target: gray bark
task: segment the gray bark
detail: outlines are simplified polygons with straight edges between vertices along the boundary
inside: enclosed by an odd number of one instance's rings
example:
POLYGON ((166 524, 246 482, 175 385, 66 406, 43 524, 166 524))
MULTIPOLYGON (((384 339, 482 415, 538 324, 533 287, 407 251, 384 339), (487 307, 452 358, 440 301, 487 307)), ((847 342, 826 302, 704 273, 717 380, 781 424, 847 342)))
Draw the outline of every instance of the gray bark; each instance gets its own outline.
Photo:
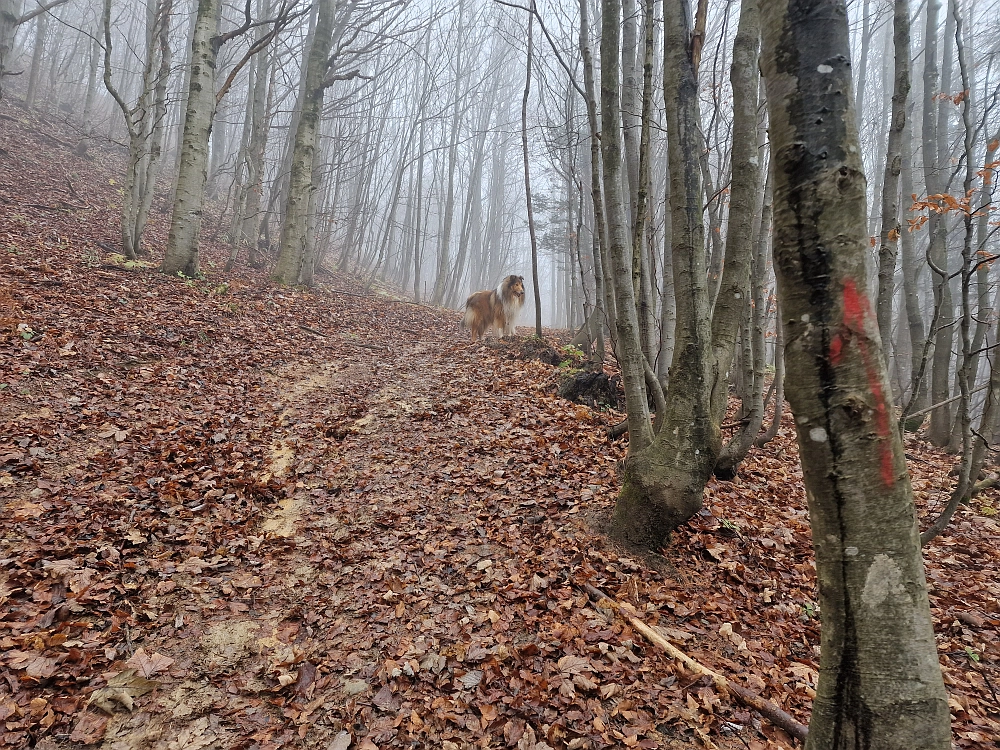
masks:
MULTIPOLYGON (((648 436, 634 450, 634 420, 648 433, 648 418, 643 401, 641 418, 634 418, 632 402, 628 403, 630 450, 625 466, 623 487, 612 518, 612 535, 623 543, 649 549, 658 549, 676 526, 690 518, 701 506, 703 490, 721 448, 721 433, 711 414, 711 388, 717 374, 713 353, 706 270, 701 171, 698 156, 703 149, 700 127, 696 65, 698 45, 690 23, 694 16, 686 0, 664 2, 665 36, 664 83, 671 190, 672 253, 677 319, 675 346, 668 393, 657 413, 656 437, 647 447, 648 436)), ((622 299, 616 266, 616 293, 619 298, 619 321, 633 313, 624 305, 634 305, 634 300, 622 299)), ((619 362, 633 355, 640 366, 639 352, 631 355, 623 337, 625 330, 619 322, 619 362)), ((652 395, 660 387, 647 365, 652 395)), ((637 375, 623 368, 625 387, 637 375)), ((607 186, 609 162, 605 159, 605 182, 607 186)))
MULTIPOLYGON (((463 59, 462 54, 463 50, 465 1, 460 0, 458 7, 458 26, 457 35, 458 43, 455 47, 455 75, 450 133, 448 148, 447 185, 445 201, 445 211, 441 233, 435 278, 431 301, 435 305, 443 304, 449 276, 452 270, 451 253, 451 243, 455 209, 455 187, 458 152, 459 129, 464 102, 462 93, 464 82, 463 59)), ((529 19, 529 47, 531 33, 529 19)), ((530 80, 530 68, 531 62, 529 58, 528 64, 530 80)))
POLYGON ((521 110, 521 134, 527 219, 529 231, 531 256, 533 289, 535 309, 535 334, 540 340, 542 336, 541 317, 541 302, 538 269, 538 247, 532 201, 527 125, 527 106, 530 93, 532 70, 534 12, 529 17, 526 57, 526 71, 521 110))
POLYGON ((16 30, 20 22, 22 4, 21 0, 0 0, 0 94, 2 94, 4 77, 9 74, 11 58, 16 30))
POLYGON ((25 103, 28 108, 33 108, 37 96, 38 86, 42 65, 42 59, 44 53, 48 13, 41 13, 36 17, 35 37, 25 103))
POLYGON ((200 238, 205 186, 207 178, 208 148, 216 104, 215 79, 214 75, 217 52, 213 39, 218 31, 217 24, 219 0, 199 0, 191 49, 191 66, 173 210, 166 251, 160 270, 167 274, 182 274, 189 277, 197 276, 200 271, 198 242, 200 238))
MULTIPOLYGON (((876 308, 883 352, 888 365, 891 349, 891 326, 898 239, 901 231, 898 200, 900 175, 902 166, 902 144, 906 123, 907 103, 910 86, 910 44, 909 9, 907 0, 894 0, 893 36, 895 64, 891 117, 882 190, 881 224, 878 257, 878 290, 876 308)), ((859 102, 862 95, 859 89, 859 102)))
MULTIPOLYGON (((914 247, 914 234, 907 227, 901 231, 900 243, 901 265, 903 280, 903 298, 911 350, 909 410, 914 411, 927 407, 927 379, 921 376, 926 338, 919 296, 919 283, 920 263, 914 247)), ((910 205, 910 197, 914 192, 912 176, 912 163, 911 126, 906 123, 902 142, 901 155, 902 159, 901 168, 901 194, 906 206, 910 205)), ((922 417, 906 428, 915 430, 922 421, 922 417)), ((905 216, 913 215, 908 207, 905 216)))
POLYGON ((867 291, 865 265, 868 243, 865 182, 852 103, 847 14, 842 0, 762 0, 763 69, 767 80, 774 183, 776 273, 782 306, 789 399, 796 418, 799 449, 809 505, 822 613, 820 673, 806 748, 947 750, 951 746, 949 709, 937 655, 920 552, 914 505, 899 433, 892 428, 887 372, 881 355, 877 323, 867 291))
MULTIPOLYGON (((946 217, 930 211, 928 225, 930 241, 928 256, 934 276, 934 303, 938 312, 936 326, 930 333, 934 338, 934 347, 930 394, 933 404, 945 401, 949 395, 951 352, 953 333, 952 294, 948 278, 947 235, 946 217)), ((937 96, 939 92, 940 77, 937 58, 937 31, 940 0, 928 0, 926 14, 924 86, 923 132, 922 137, 925 183, 928 197, 941 194, 944 189, 943 169, 947 163, 941 161, 943 154, 940 148, 942 136, 938 129, 947 123, 947 115, 938 116, 937 96)), ((931 412, 931 421, 928 437, 933 444, 943 446, 949 443, 952 422, 950 406, 944 406, 931 412)))
POLYGON ((307 241, 309 218, 315 195, 313 176, 319 129, 319 122, 323 104, 329 57, 333 42, 336 0, 320 0, 318 17, 301 84, 303 89, 302 105, 294 135, 287 199, 279 246, 279 257, 273 276, 278 283, 312 285, 315 269, 316 253, 307 241))
POLYGON ((621 177, 622 144, 619 90, 619 72, 621 8, 618 0, 602 0, 601 69, 601 147, 603 170, 603 187, 609 243, 608 247, 613 277, 613 288, 616 304, 617 352, 623 375, 629 426, 629 454, 633 455, 647 446, 652 438, 644 381, 645 376, 631 269, 631 248, 629 244, 621 177))
MULTIPOLYGON (((594 220, 594 241, 592 245, 595 269, 596 306, 605 315, 601 323, 614 337, 616 313, 613 286, 611 279, 610 258, 605 206, 601 181, 600 124, 598 120, 593 61, 589 27, 588 0, 579 0, 580 16, 579 43, 583 66, 587 113, 589 129, 591 192, 594 220)), ((603 361, 604 352, 602 347, 600 356, 603 361)))

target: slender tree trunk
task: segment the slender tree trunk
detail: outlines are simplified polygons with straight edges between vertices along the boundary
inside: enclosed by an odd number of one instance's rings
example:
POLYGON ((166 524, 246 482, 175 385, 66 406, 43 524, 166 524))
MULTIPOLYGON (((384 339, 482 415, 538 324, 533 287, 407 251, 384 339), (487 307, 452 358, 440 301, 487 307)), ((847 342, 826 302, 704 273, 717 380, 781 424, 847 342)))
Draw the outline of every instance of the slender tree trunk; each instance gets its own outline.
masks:
POLYGON ((872 36, 871 25, 870 0, 864 0, 862 11, 861 49, 858 58, 859 62, 857 88, 855 98, 855 110, 860 129, 864 119, 864 101, 867 88, 867 69, 870 45, 872 36))
MULTIPOLYGON (((763 423, 765 406, 763 395, 764 372, 766 363, 765 348, 766 306, 765 284, 772 214, 772 197, 771 179, 769 174, 763 191, 764 197, 760 214, 761 218, 754 244, 753 266, 751 274, 753 300, 751 326, 752 387, 747 402, 750 408, 744 407, 744 424, 723 449, 713 473, 721 479, 733 479, 741 463, 757 440, 763 423)), ((774 383, 776 392, 779 375, 776 369, 774 383)), ((780 403, 776 415, 780 421, 780 403)), ((783 400, 783 393, 777 393, 779 400, 783 400)))
POLYGON ((542 338, 541 313, 541 302, 538 271, 538 251, 534 218, 530 176, 528 139, 527 132, 527 105, 530 93, 532 70, 533 42, 533 28, 534 12, 529 17, 527 44, 525 85, 522 98, 521 117, 521 130, 526 206, 531 249, 532 274, 535 310, 535 334, 538 338, 542 338))
POLYGON ((99 38, 95 35, 90 41, 87 86, 82 118, 86 134, 90 134, 93 128, 93 112, 96 98, 98 74, 100 63, 100 54, 101 50, 99 38))
MULTIPOLYGON (((928 222, 930 245, 928 255, 934 276, 934 302, 938 312, 936 329, 928 332, 935 340, 930 394, 933 404, 945 401, 949 395, 951 352, 953 336, 953 321, 952 298, 948 272, 946 217, 931 210, 928 222)), ((940 160, 938 127, 942 124, 942 118, 937 117, 937 101, 940 81, 937 54, 938 15, 940 8, 940 0, 928 0, 926 12, 924 90, 923 132, 922 139, 925 183, 928 196, 941 195, 944 185, 942 170, 945 166, 940 160)), ((927 438, 934 444, 940 446, 947 445, 951 431, 951 406, 943 406, 931 412, 931 423, 927 438)))
POLYGON ((673 357, 675 345, 676 313, 676 303, 674 283, 673 254, 672 244, 673 238, 670 204, 671 196, 669 173, 669 152, 666 157, 668 177, 665 181, 663 206, 665 210, 663 215, 664 233, 661 278, 662 291, 660 306, 660 338, 656 371, 657 378, 664 388, 669 388, 669 372, 673 357))
POLYGON ((976 231, 977 256, 980 260, 976 268, 977 290, 977 325, 972 344, 973 358, 972 377, 974 383, 978 378, 981 350, 985 346, 987 330, 994 314, 992 303, 990 284, 990 263, 980 262, 989 255, 987 247, 990 231, 991 202, 993 187, 994 166, 997 148, 1000 147, 1000 133, 987 143, 983 167, 980 172, 982 183, 978 197, 973 204, 973 209, 978 213, 976 231))
POLYGON ((320 0, 318 17, 301 84, 303 88, 302 107, 294 137, 287 198, 279 247, 279 257, 273 276, 278 283, 312 285, 316 258, 314 250, 308 246, 307 239, 310 213, 314 203, 315 188, 313 178, 320 120, 324 97, 328 62, 333 40, 336 0, 320 0))
POLYGON ((619 83, 620 34, 621 14, 619 0, 602 0, 601 69, 601 147, 603 167, 603 183, 609 242, 609 252, 613 276, 613 287, 616 303, 617 352, 623 375, 629 427, 629 454, 634 455, 650 444, 652 435, 644 381, 643 355, 640 341, 635 297, 630 265, 630 252, 621 177, 622 159, 622 146, 619 83))
POLYGON ((757 204, 761 189, 758 135, 759 50, 760 24, 756 0, 743 0, 731 67, 731 80, 734 104, 731 191, 728 227, 722 277, 712 316, 712 341, 715 370, 712 388, 712 416, 715 423, 721 425, 727 407, 730 369, 732 364, 736 337, 743 308, 749 305, 749 282, 754 242, 760 219, 757 204))
POLYGON ((774 360, 774 377, 772 382, 774 403, 771 420, 767 429, 755 440, 754 445, 759 448, 764 446, 776 437, 780 428, 785 403, 784 392, 784 328, 781 321, 780 304, 776 304, 776 326, 774 360))
POLYGON ((806 749, 950 749, 950 716, 932 629, 912 495, 898 431, 892 428, 888 383, 874 312, 866 290, 865 257, 868 250, 865 184, 852 102, 847 16, 843 0, 762 0, 764 69, 767 80, 774 183, 775 229, 774 255, 785 332, 790 401, 796 418, 799 449, 809 504, 823 621, 819 680, 806 749))
MULTIPOLYGON (((891 117, 883 181, 881 214, 882 220, 879 243, 878 293, 876 310, 883 351, 888 366, 890 360, 892 311, 897 253, 897 244, 901 231, 898 200, 900 175, 902 166, 902 144, 906 123, 907 103, 910 86, 910 46, 909 9, 907 0, 894 0, 893 34, 895 65, 891 117)), ((862 95, 859 90, 859 102, 862 95)))
MULTIPOLYGON (((923 350, 926 339, 924 325, 919 296, 919 278, 920 263, 914 248, 914 234, 907 228, 901 231, 900 241, 901 267, 903 279, 903 299, 910 342, 911 357, 910 382, 910 395, 908 400, 912 405, 910 411, 923 410, 927 405, 927 379, 920 376, 923 365, 923 350)), ((902 200, 907 208, 904 215, 910 216, 911 196, 914 192, 912 176, 912 127, 906 123, 902 140, 901 189, 902 200)), ((920 416, 914 424, 908 424, 907 429, 916 430, 924 419, 920 416)))
POLYGON ((462 50, 463 51, 465 1, 460 0, 458 6, 458 43, 455 47, 455 78, 453 94, 454 98, 448 148, 447 191, 445 198, 445 213, 441 232, 434 286, 431 302, 435 305, 443 305, 449 276, 453 269, 450 254, 455 208, 455 177, 458 153, 459 128, 464 101, 462 90, 464 80, 462 50))
POLYGON ((48 13, 44 12, 36 16, 35 37, 25 103, 28 108, 33 108, 37 96, 39 79, 42 66, 42 59, 44 55, 48 13))
MULTIPOLYGON (((593 62, 589 27, 588 6, 589 0, 579 0, 580 16, 579 44, 583 63, 587 113, 590 132, 590 159, 591 191, 594 219, 594 236, 595 293, 598 309, 605 315, 600 324, 610 331, 614 331, 616 317, 613 286, 610 282, 611 274, 608 261, 609 257, 607 225, 601 180, 600 125, 598 121, 593 62)), ((601 361, 605 353, 601 350, 601 361)))
MULTIPOLYGON (((972 360, 972 306, 971 301, 972 279, 975 274, 974 226, 972 212, 967 210, 963 214, 963 230, 962 264, 960 270, 960 301, 959 336, 961 351, 956 376, 959 394, 956 430, 958 444, 953 447, 961 451, 957 481, 948 505, 932 526, 921 538, 923 544, 941 532, 957 509, 959 503, 966 498, 975 478, 972 474, 973 440, 971 409, 971 394, 973 385, 972 360)), ((950 4, 954 26, 963 89, 968 95, 962 101, 962 117, 964 129, 964 151, 965 171, 962 195, 972 197, 975 172, 975 128, 971 114, 971 84, 962 36, 963 24, 956 4, 950 4)))
POLYGON ((133 241, 133 247, 137 254, 145 254, 142 240, 154 196, 160 159, 162 155, 167 105, 167 89, 172 61, 172 55, 170 45, 170 20, 173 9, 173 0, 161 0, 158 4, 154 28, 156 33, 152 40, 158 49, 159 61, 152 93, 152 107, 148 116, 149 140, 148 154, 144 161, 143 181, 139 186, 133 241))
MULTIPOLYGON (((649 202, 651 187, 651 132, 653 85, 652 79, 654 48, 654 37, 653 0, 643 0, 644 14, 643 80, 641 101, 642 105, 638 154, 637 188, 632 190, 633 199, 632 270, 633 281, 638 307, 637 311, 640 329, 640 339, 643 351, 648 361, 652 361, 654 356, 653 330, 652 288, 646 243, 649 223, 649 202)), ((622 94, 629 89, 627 81, 622 94)), ((631 186, 633 178, 630 171, 629 181, 631 186)))
POLYGON ((199 0, 191 49, 191 67, 173 212, 164 259, 160 270, 166 274, 183 274, 191 278, 200 273, 199 245, 207 170, 209 142, 216 105, 215 80, 214 74, 217 51, 212 39, 218 31, 217 22, 220 0, 199 0))

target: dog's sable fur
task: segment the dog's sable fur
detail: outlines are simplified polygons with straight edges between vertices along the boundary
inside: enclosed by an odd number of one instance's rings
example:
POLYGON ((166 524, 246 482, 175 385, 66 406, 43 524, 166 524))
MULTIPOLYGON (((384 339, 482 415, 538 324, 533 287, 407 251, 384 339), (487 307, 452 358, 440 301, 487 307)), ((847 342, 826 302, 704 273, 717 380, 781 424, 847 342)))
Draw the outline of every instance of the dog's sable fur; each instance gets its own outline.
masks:
POLYGON ((524 303, 525 293, 523 276, 510 275, 504 279, 495 290, 478 291, 469 297, 466 304, 466 310, 461 327, 470 329, 473 341, 482 338, 487 331, 495 331, 498 337, 511 336, 515 335, 515 323, 524 303))

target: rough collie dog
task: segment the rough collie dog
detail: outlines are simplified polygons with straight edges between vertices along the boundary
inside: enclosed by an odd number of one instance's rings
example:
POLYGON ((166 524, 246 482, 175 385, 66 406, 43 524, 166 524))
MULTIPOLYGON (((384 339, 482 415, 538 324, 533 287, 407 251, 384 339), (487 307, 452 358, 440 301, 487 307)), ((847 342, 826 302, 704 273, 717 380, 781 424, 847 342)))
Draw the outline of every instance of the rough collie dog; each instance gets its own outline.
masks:
POLYGON ((466 302, 466 310, 461 327, 470 329, 473 341, 482 338, 487 331, 495 331, 498 337, 511 336, 515 335, 515 323, 524 303, 525 293, 523 276, 510 275, 494 290, 479 291, 471 295, 466 302))

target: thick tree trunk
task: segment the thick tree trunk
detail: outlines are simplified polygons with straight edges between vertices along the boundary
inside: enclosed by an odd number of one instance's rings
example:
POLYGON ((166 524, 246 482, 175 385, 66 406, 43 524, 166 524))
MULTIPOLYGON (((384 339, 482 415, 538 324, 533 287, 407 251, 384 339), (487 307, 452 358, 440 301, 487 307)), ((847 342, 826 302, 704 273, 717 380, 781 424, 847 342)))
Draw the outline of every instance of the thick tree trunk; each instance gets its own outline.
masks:
POLYGON ((881 213, 882 217, 879 244, 878 292, 876 309, 883 351, 888 365, 891 348, 892 311, 898 239, 901 231, 898 200, 900 175, 902 164, 902 142, 906 125, 907 102, 910 86, 910 36, 908 0, 894 0, 893 34, 895 65, 891 118, 883 180, 881 213))
POLYGON ((774 256, 786 338, 786 364, 813 533, 822 615, 822 654, 807 749, 950 749, 949 711, 934 640, 912 496, 899 434, 892 426, 888 384, 874 311, 866 291, 865 256, 868 250, 865 183, 852 104, 847 12, 842 0, 762 0, 764 68, 767 81, 773 166, 775 219, 774 256))
POLYGON ((294 137, 291 166, 280 242, 279 257, 273 276, 278 283, 312 285, 315 268, 315 254, 308 245, 309 216, 314 200, 313 174, 328 63, 333 40, 336 0, 321 0, 314 34, 302 80, 302 107, 294 137))
MULTIPOLYGON (((703 491, 721 448, 720 425, 711 418, 711 389, 716 376, 706 274, 702 181, 698 156, 702 151, 695 56, 690 24, 693 14, 686 0, 670 0, 664 3, 665 34, 664 91, 667 104, 668 144, 671 190, 672 255, 677 316, 675 347, 666 402, 657 417, 657 435, 647 449, 645 440, 633 449, 633 405, 629 401, 630 454, 626 461, 623 487, 614 510, 611 535, 626 544, 655 550, 664 544, 672 530, 692 516, 701 506, 703 491)), ((616 267, 616 292, 619 296, 619 361, 629 358, 621 322, 635 301, 622 299, 616 267)), ((638 422, 648 430, 645 402, 638 422)), ((624 383, 637 376, 623 369, 624 383)), ((605 178, 607 186, 609 163, 605 159, 605 178)), ((642 366, 638 351, 636 365, 642 366)))
POLYGON ((191 49, 191 67, 173 211, 165 255, 160 270, 166 274, 183 274, 191 278, 200 273, 199 245, 207 170, 209 142, 216 105, 215 80, 216 46, 212 43, 217 30, 217 20, 220 0, 199 0, 191 49))

